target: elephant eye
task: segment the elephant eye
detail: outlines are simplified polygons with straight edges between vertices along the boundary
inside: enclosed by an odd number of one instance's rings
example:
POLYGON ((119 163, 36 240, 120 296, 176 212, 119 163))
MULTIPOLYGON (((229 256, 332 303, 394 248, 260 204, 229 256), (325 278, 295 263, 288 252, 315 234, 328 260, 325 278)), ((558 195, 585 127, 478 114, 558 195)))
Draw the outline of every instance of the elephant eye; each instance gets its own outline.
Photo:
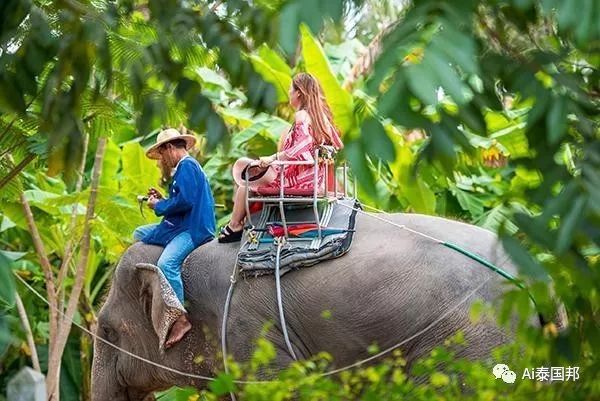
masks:
POLYGON ((105 325, 100 326, 101 332, 101 337, 108 341, 113 343, 117 341, 117 335, 116 331, 111 328, 112 327, 105 325))

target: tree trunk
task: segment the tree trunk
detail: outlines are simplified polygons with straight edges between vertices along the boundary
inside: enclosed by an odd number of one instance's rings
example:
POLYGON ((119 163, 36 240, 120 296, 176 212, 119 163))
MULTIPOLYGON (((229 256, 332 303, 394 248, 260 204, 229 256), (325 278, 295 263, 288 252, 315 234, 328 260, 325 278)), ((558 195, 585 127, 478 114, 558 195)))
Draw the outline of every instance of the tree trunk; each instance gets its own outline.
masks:
MULTIPOLYGON (((21 193, 20 198, 23 207, 24 213, 36 252, 40 260, 40 264, 44 274, 44 278, 48 297, 49 309, 49 324, 48 359, 50 361, 55 357, 57 333, 58 329, 58 303, 52 268, 43 244, 28 201, 24 193, 21 193)), ((46 377, 47 383, 47 392, 49 401, 51 394, 48 389, 50 385, 57 387, 58 375, 49 369, 46 377)))
MULTIPOLYGON (((98 141, 92 174, 92 178, 90 186, 90 195, 87 206, 76 272, 75 274, 73 287, 71 291, 65 312, 60 320, 58 329, 55 353, 49 363, 48 372, 60 372, 60 365, 61 357, 67 342, 73 319, 83 287, 89 254, 91 238, 91 227, 90 223, 94 215, 99 183, 107 139, 101 136, 98 141)), ((48 399, 52 401, 59 401, 59 388, 57 379, 55 383, 48 384, 48 399)))
MULTIPOLYGON (((98 141, 90 187, 90 195, 88 201, 81 241, 68 242, 65 257, 70 259, 73 251, 71 244, 76 243, 80 244, 76 270, 74 278, 74 282, 65 311, 59 297, 56 285, 61 286, 62 282, 55 282, 55 277, 46 253, 29 204, 24 194, 21 194, 21 201, 33 242, 43 270, 48 296, 50 319, 50 337, 49 341, 48 370, 46 380, 48 401, 59 401, 60 393, 60 382, 61 360, 69 335, 73 319, 83 287, 91 242, 91 227, 90 222, 94 218, 95 206, 98 193, 98 189, 107 139, 101 136, 98 141)), ((68 269, 68 260, 59 273, 61 279, 66 276, 68 269)), ((84 166, 83 160, 80 166, 84 166)))
POLYGON ((41 370, 38 356, 37 351, 34 340, 33 335, 27 314, 21 298, 20 297, 17 291, 15 291, 15 301, 18 313, 21 321, 26 335, 28 346, 30 349, 33 369, 34 368, 36 371, 41 373, 41 370))

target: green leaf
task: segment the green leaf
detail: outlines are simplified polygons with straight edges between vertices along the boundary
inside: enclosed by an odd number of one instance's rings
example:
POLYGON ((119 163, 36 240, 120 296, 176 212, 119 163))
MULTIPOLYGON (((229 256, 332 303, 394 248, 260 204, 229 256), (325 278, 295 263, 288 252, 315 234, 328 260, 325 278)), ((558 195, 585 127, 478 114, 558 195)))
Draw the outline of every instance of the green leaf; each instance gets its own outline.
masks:
POLYGON ((213 149, 224 139, 228 132, 227 128, 223 121, 217 113, 211 112, 208 117, 206 125, 207 129, 206 135, 207 139, 207 144, 209 149, 213 149))
POLYGON ((502 242, 505 249, 517 265, 520 272, 537 280, 548 281, 548 274, 541 264, 534 259, 531 254, 527 252, 515 237, 504 235, 502 237, 502 242))
POLYGON ((577 24, 580 16, 581 6, 580 1, 575 2, 571 1, 562 1, 560 6, 556 9, 559 29, 564 30, 569 28, 573 25, 577 24))
POLYGON ((442 387, 448 385, 450 381, 448 376, 440 372, 435 372, 431 374, 430 379, 431 384, 435 387, 442 387))
POLYGON ((274 50, 267 45, 263 43, 258 49, 258 54, 262 60, 269 64, 272 69, 287 75, 290 76, 292 75, 292 70, 283 57, 274 50))
POLYGON ((191 401, 197 399, 202 400, 202 398, 198 398, 198 393, 196 389, 190 388, 183 388, 174 387, 170 389, 163 392, 154 393, 158 401, 191 401))
POLYGON ((117 173, 119 169, 121 156, 121 149, 110 139, 108 139, 106 146, 100 179, 100 186, 104 187, 111 190, 116 191, 118 187, 117 173))
POLYGON ((3 250, 0 254, 0 283, 3 283, 0 286, 0 301, 10 305, 14 302, 15 286, 11 266, 11 261, 3 250))
POLYGON ((424 180, 419 177, 416 177, 415 184, 410 184, 405 187, 405 193, 408 200, 412 206, 414 211, 418 213, 430 214, 431 215, 435 214, 436 204, 436 199, 435 194, 424 180))
POLYGON ((432 71, 434 71, 437 77, 437 81, 452 98, 457 105, 462 106, 467 100, 466 94, 467 89, 455 71, 449 66, 449 60, 445 59, 435 48, 428 48, 422 64, 429 64, 432 71))
POLYGON ((146 157, 144 150, 139 143, 132 142, 124 145, 121 152, 122 162, 122 167, 125 174, 121 187, 129 194, 145 194, 150 187, 158 187, 160 178, 160 172, 156 165, 156 162, 146 157))
POLYGON ((407 199, 412 210, 418 213, 431 214, 435 214, 436 202, 435 194, 421 176, 413 176, 414 164, 416 159, 409 146, 405 145, 399 147, 397 157, 395 163, 391 166, 395 181, 398 183, 398 190, 402 196, 407 199))
POLYGON ((504 146, 512 158, 517 158, 529 156, 531 152, 528 139, 524 129, 527 123, 523 122, 516 124, 510 125, 503 129, 497 131, 490 134, 490 138, 495 139, 503 146, 504 146))
POLYGON ((274 69, 271 64, 260 57, 256 55, 250 55, 249 58, 256 72, 262 76, 264 80, 272 84, 275 88, 278 102, 283 103, 288 101, 289 97, 289 89, 292 83, 292 79, 291 75, 274 69))
POLYGON ((300 22, 300 11, 302 6, 299 2, 289 1, 285 5, 281 11, 279 29, 279 41, 282 47, 287 54, 293 54, 295 49, 298 36, 298 26, 300 22))
POLYGON ((323 89, 324 94, 333 114, 335 123, 342 133, 348 133, 354 125, 353 104, 352 96, 343 88, 335 76, 327 59, 324 51, 318 41, 312 35, 309 29, 305 24, 300 26, 302 45, 302 54, 306 69, 306 71, 316 77, 319 81, 323 89))
POLYGON ((393 143, 386 132, 381 122, 375 118, 368 118, 363 124, 361 128, 361 139, 368 154, 373 157, 389 162, 395 160, 395 148, 393 143))
POLYGON ((16 223, 11 220, 8 216, 4 215, 3 214, 0 218, 0 233, 1 233, 7 230, 16 226, 16 223))
POLYGON ((479 300, 475 300, 471 305, 469 312, 469 318, 472 323, 476 324, 480 322, 481 321, 482 315, 485 309, 485 306, 483 302, 479 300))
POLYGON ((374 179, 371 173, 366 157, 366 152, 363 147, 363 145, 358 139, 353 139, 345 143, 344 153, 348 161, 352 172, 356 177, 363 190, 375 197, 377 193, 376 191, 374 179))
POLYGON ((443 53, 458 66, 468 74, 479 75, 479 65, 476 60, 476 55, 475 42, 472 36, 463 33, 458 30, 454 23, 441 19, 443 28, 437 36, 432 41, 429 48, 443 53))
POLYGON ((0 112, 12 113, 13 112, 21 114, 25 112, 26 105, 23 93, 17 84, 17 80, 13 73, 5 72, 0 75, 0 86, 2 89, 0 92, 0 112))
POLYGON ((204 83, 211 84, 221 88, 226 91, 231 91, 232 89, 231 84, 222 76, 214 70, 206 67, 198 67, 195 71, 204 83))
POLYGON ((479 218, 483 213, 484 207, 484 203, 482 199, 471 193, 462 190, 454 186, 453 191, 459 203, 462 208, 470 213, 474 218, 479 218))
POLYGON ((509 211, 506 206, 501 204, 487 211, 474 222, 479 226, 487 229, 493 232, 498 232, 502 226, 506 232, 510 234, 514 234, 518 231, 518 227, 514 223, 508 219, 509 211))
POLYGON ((581 0, 579 6, 580 18, 575 28, 575 36, 578 43, 585 46, 588 40, 593 33, 594 25, 594 15, 598 16, 600 13, 594 14, 594 3, 598 9, 598 4, 593 0, 581 0))
POLYGON ((436 84, 436 74, 428 63, 420 63, 422 64, 412 65, 406 68, 407 82, 410 89, 425 105, 433 105, 437 103, 437 98, 436 93, 438 88, 436 84))
POLYGON ((430 143, 427 149, 430 153, 429 156, 430 160, 434 158, 440 161, 442 165, 447 171, 451 171, 456 159, 456 153, 453 141, 445 129, 438 124, 433 124, 430 128, 431 135, 430 138, 430 143))
POLYGON ((285 130, 289 129, 289 123, 278 118, 274 118, 267 120, 259 121, 237 133, 232 136, 231 145, 233 149, 240 149, 249 141, 256 136, 264 132, 269 136, 274 146, 276 146, 279 139, 279 135, 285 130))
POLYGON ((581 194, 569 208, 565 216, 561 218, 561 223, 559 228, 556 246, 556 252, 560 254, 564 253, 572 243, 573 239, 573 235, 579 224, 582 220, 584 216, 584 211, 586 210, 587 196, 581 194))
POLYGON ((558 143, 566 131, 567 125, 568 103, 568 99, 564 96, 560 96, 552 102, 546 118, 547 128, 547 136, 550 144, 554 144, 558 143))

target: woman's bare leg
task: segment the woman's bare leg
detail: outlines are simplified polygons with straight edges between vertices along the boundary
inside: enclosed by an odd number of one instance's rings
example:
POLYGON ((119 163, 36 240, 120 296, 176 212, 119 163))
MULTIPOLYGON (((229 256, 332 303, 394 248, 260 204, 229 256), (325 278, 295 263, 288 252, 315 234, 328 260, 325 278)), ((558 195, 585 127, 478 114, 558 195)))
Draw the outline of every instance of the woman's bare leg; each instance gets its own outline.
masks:
POLYGON ((230 219, 229 227, 234 231, 238 231, 243 228, 246 212, 246 188, 243 186, 239 186, 236 190, 234 196, 234 203, 231 220, 230 219))

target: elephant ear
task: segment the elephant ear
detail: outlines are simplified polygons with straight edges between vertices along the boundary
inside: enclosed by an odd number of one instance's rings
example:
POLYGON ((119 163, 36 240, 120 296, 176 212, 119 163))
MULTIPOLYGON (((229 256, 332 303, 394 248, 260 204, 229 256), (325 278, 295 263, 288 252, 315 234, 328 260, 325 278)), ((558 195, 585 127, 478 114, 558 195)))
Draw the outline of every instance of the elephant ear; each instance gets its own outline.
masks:
POLYGON ((149 293, 151 300, 151 319, 154 330, 159 340, 159 351, 164 353, 164 348, 167 337, 171 328, 174 323, 181 315, 186 313, 185 309, 177 297, 161 270, 156 265, 145 263, 137 263, 136 267, 142 283, 142 291, 149 293))

